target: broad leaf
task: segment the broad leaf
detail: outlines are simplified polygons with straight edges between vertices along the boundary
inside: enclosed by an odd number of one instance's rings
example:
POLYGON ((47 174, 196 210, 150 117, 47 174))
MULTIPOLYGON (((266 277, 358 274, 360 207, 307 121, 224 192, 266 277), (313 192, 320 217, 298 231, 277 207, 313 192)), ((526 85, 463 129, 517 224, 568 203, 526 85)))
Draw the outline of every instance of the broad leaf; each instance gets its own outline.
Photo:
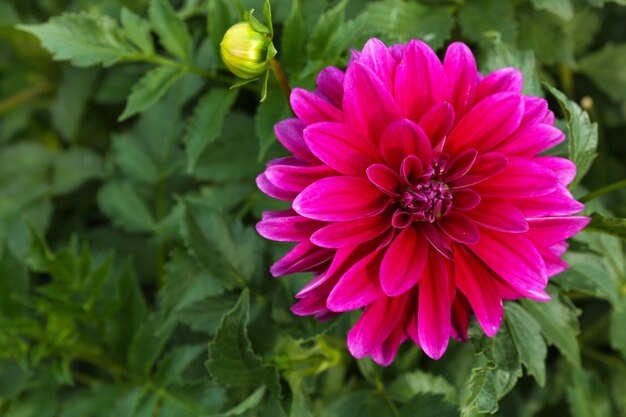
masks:
POLYGON ((120 121, 126 120, 132 116, 145 110, 157 102, 168 90, 184 73, 181 69, 172 67, 160 66, 150 71, 136 83, 133 87, 126 106, 123 112, 118 119, 120 121))
POLYGON ((545 361, 547 353, 547 348, 545 342, 541 336, 541 328, 535 319, 517 304, 511 302, 506 304, 506 321, 509 328, 521 361, 525 366, 529 375, 533 375, 538 384, 543 387, 545 383, 546 372, 545 365, 545 361))
POLYGON ((159 35, 159 39, 167 51, 186 62, 191 61, 191 53, 192 47, 191 38, 185 23, 176 13, 168 0, 150 0, 150 4, 148 10, 151 24, 155 31, 159 35))

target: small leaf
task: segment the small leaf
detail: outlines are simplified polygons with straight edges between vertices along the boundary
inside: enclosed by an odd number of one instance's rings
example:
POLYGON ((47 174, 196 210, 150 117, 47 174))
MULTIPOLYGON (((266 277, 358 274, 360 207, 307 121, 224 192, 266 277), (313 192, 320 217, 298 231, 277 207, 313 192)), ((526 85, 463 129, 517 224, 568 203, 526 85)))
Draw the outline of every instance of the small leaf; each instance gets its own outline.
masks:
POLYGON ((120 19, 124 30, 129 39, 144 53, 148 55, 155 54, 151 31, 150 23, 125 7, 123 7, 121 13, 120 19))
POLYGON ((577 173, 575 178, 569 187, 573 190, 588 171, 597 155, 598 137, 598 127, 597 123, 591 123, 588 113, 584 111, 574 102, 570 100, 561 92, 555 88, 546 84, 547 88, 557 99, 564 114, 568 130, 568 141, 569 159, 575 163, 577 168, 577 173))
POLYGON ((545 365, 545 361, 547 353, 547 348, 545 342, 540 334, 541 328, 537 321, 522 308, 518 304, 510 302, 505 304, 506 312, 506 320, 522 363, 526 366, 527 371, 529 375, 533 375, 538 384, 543 387, 545 383, 546 372, 545 365))
POLYGON ((186 25, 184 21, 178 16, 168 0, 150 0, 148 12, 151 24, 154 29, 159 36, 160 41, 167 51, 180 58, 185 62, 190 62, 192 46, 191 38, 186 25))
POLYGON ((98 154, 88 149, 73 148, 55 157, 53 164, 53 173, 52 192, 57 195, 65 194, 71 192, 90 180, 103 177, 104 171, 102 160, 98 154))
POLYGON ((484 47, 489 47, 489 40, 486 34, 495 32, 499 34, 504 42, 510 44, 514 44, 517 36, 518 31, 513 8, 509 0, 494 1, 490 0, 475 0, 464 4, 458 14, 459 24, 464 34, 471 40, 479 43, 484 47))
POLYGON ((333 35, 341 26, 345 17, 345 9, 347 4, 347 0, 342 0, 334 7, 325 13, 320 17, 310 38, 307 44, 307 56, 312 60, 324 58, 325 51, 328 46, 330 39, 333 35))
POLYGON ((535 8, 547 11, 563 19, 568 20, 573 18, 574 14, 573 6, 570 0, 531 0, 535 8))
POLYGON ((167 91, 184 73, 179 69, 170 67, 160 66, 150 71, 134 85, 123 113, 119 116, 118 121, 124 121, 132 116, 145 110, 157 102, 167 91))
POLYGON ((556 346, 572 364, 578 367, 580 366, 580 353, 577 337, 579 333, 579 327, 577 318, 579 311, 572 305, 566 302, 555 289, 549 287, 548 292, 553 300, 544 303, 527 300, 522 300, 522 304, 524 308, 541 326, 545 339, 551 344, 556 346))
POLYGON ((220 44, 226 32, 231 25, 233 20, 227 0, 211 0, 208 5, 208 14, 207 18, 208 30, 214 49, 216 57, 220 55, 220 44))
POLYGON ((263 365, 260 360, 254 353, 247 335, 247 327, 249 319, 249 294, 247 288, 242 293, 235 307, 224 316, 214 338, 208 345, 209 358, 206 364, 208 370, 219 384, 228 387, 241 387, 265 385, 276 394, 280 391, 277 371, 273 368, 263 365))
POLYGON ((281 40, 281 51, 280 60, 283 65, 289 70, 295 71, 302 68, 304 64, 305 54, 306 29, 301 4, 301 0, 292 0, 292 4, 290 13, 285 22, 281 40))
POLYGON ((238 90, 230 90, 219 88, 212 88, 200 99, 194 110, 194 113, 191 119, 185 134, 186 149, 188 157, 188 171, 193 173, 199 158, 208 145, 220 135, 225 118, 236 99, 238 94, 238 90))
POLYGON ((110 217, 114 224, 123 229, 130 232, 152 232, 155 226, 155 222, 152 215, 144 202, 133 187, 126 182, 116 181, 111 181, 102 187, 98 195, 98 202, 102 211, 110 217))
POLYGON ((48 22, 42 24, 18 25, 18 28, 34 35, 39 38, 45 48, 52 53, 55 60, 70 60, 73 65, 83 67, 99 64, 110 66, 122 59, 131 57, 138 53, 137 49, 127 40, 124 33, 119 27, 116 21, 106 16, 91 15, 83 12, 79 14, 67 13, 60 16, 51 18, 48 22))
POLYGON ((173 326, 165 324, 158 315, 152 312, 140 325, 136 332, 129 348, 128 357, 128 361, 129 369, 138 375, 146 377, 150 374, 153 366, 161 354, 173 331, 173 326))
POLYGON ((584 57, 579 62, 579 67, 582 73, 589 77, 600 89, 615 101, 626 101, 626 75, 624 69, 626 66, 626 43, 618 44, 607 43, 603 48, 584 57))

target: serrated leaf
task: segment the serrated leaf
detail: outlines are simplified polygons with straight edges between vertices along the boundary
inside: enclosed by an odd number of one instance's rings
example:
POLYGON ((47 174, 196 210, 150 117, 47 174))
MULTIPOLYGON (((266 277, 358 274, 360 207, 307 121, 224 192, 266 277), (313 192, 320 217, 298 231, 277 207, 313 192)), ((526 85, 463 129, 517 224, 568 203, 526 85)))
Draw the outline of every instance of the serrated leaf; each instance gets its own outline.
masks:
POLYGON ((134 85, 123 113, 119 116, 118 121, 124 121, 132 116, 145 110, 154 104, 167 92, 170 87, 184 75, 184 72, 178 68, 160 66, 151 70, 134 85))
POLYGON ((522 300, 522 304, 525 310, 540 324, 544 336, 548 343, 556 346, 567 359, 574 365, 579 367, 581 363, 579 347, 577 337, 579 333, 579 327, 577 317, 579 313, 574 306, 564 301, 558 292, 552 288, 548 288, 548 292, 553 300, 544 303, 527 300, 522 300))
POLYGON ((403 374, 386 387, 389 396, 398 401, 403 402, 407 402, 413 397, 419 394, 443 394, 448 400, 454 400, 457 394, 455 388, 442 376, 418 370, 409 373, 403 374))
POLYGON ((515 19, 513 8, 509 0, 496 1, 486 0, 474 0, 476 1, 466 2, 459 12, 458 16, 459 20, 459 24, 464 34, 471 40, 479 43, 484 47, 489 47, 489 40, 486 34, 495 32, 500 34, 503 41, 509 44, 514 44, 517 36, 517 23, 515 19))
POLYGON ((232 23, 232 18, 229 6, 227 0, 211 0, 208 5, 208 13, 207 18, 208 30, 215 53, 216 57, 220 55, 220 44, 224 35, 232 23))
POLYGON ((617 282, 604 264, 603 258, 592 253, 582 253, 569 251, 564 259, 571 267, 558 275, 554 279, 559 286, 568 291, 577 291, 592 295, 596 297, 605 299, 615 305, 619 304, 618 295, 616 291, 617 282))
POLYGON ((235 284, 243 285, 244 281, 252 277, 256 270, 259 254, 259 240, 255 232, 244 228, 238 223, 228 222, 224 216, 210 208, 187 200, 184 204, 183 236, 188 247, 203 266, 213 275, 230 288, 235 284))
POLYGON ((532 0, 534 7, 538 9, 547 11, 563 19, 567 20, 572 19, 574 15, 574 11, 573 6, 571 0, 532 0))
POLYGON ((183 382, 183 372, 204 352, 205 348, 204 344, 189 345, 179 346, 169 351, 165 357, 158 364, 154 377, 154 381, 158 384, 165 387, 174 384, 183 382))
POLYGON ((301 4, 301 0, 292 0, 291 10, 285 22, 281 38, 281 49, 280 60, 286 69, 293 71, 301 69, 304 64, 305 54, 306 29, 301 4))
POLYGON ((138 375, 146 377, 151 373, 152 368, 162 352, 173 331, 173 325, 168 324, 161 319, 156 313, 152 313, 141 323, 136 332, 130 345, 128 353, 128 365, 130 370, 138 375))
POLYGON ((225 118, 236 99, 238 94, 238 90, 231 90, 219 88, 212 88, 199 100, 185 134, 186 149, 188 157, 188 171, 193 172, 200 157, 203 152, 207 147, 211 143, 220 135, 225 118))
POLYGON ((545 383, 546 374, 545 363, 547 352, 547 348, 545 342, 541 336, 541 328, 534 318, 516 303, 508 303, 505 305, 506 313, 506 320, 512 336, 521 361, 525 366, 529 375, 533 375, 538 384, 543 387, 545 383))
POLYGON ((185 23, 177 14, 168 0, 150 0, 148 12, 151 24, 155 31, 159 36, 160 41, 167 51, 180 58, 185 62, 190 62, 192 46, 190 34, 185 23))
POLYGON ((160 177, 159 168, 148 152, 141 146, 141 142, 135 137, 127 133, 113 135, 112 142, 112 147, 116 162, 123 172, 134 180, 153 185, 157 183, 160 177))
POLYGON ((104 185, 100 190, 98 197, 98 202, 102 211, 110 217, 114 224, 123 229, 130 232, 150 232, 154 231, 155 225, 155 221, 146 204, 138 194, 136 190, 128 183, 119 181, 111 181, 104 185))
POLYGON ((496 391, 496 370, 485 367, 473 368, 470 378, 467 383, 467 395, 461 409, 461 416, 465 417, 472 415, 474 411, 481 413, 495 413, 498 408, 498 401, 496 391))
POLYGON ((600 89, 615 101, 626 101, 626 71, 623 70, 626 68, 626 43, 616 44, 609 43, 600 50, 585 56, 579 62, 579 67, 582 73, 589 77, 600 89))
POLYGON ((265 385, 261 386, 246 398, 234 407, 224 413, 214 414, 209 415, 208 417, 228 417, 239 416, 257 407, 261 402, 264 396, 266 391, 265 385))
POLYGON ((387 44, 400 43, 405 43, 412 39, 419 39, 425 41, 434 49, 439 49, 450 36, 454 25, 454 20, 451 8, 444 6, 425 5, 417 3, 412 3, 399 0, 385 0, 368 4, 362 16, 364 20, 363 27, 381 37, 387 44))
POLYGON ((84 113, 87 103, 94 91, 94 86, 99 74, 98 69, 80 69, 69 67, 65 67, 63 73, 62 80, 59 89, 50 109, 52 117, 52 122, 55 128, 59 131, 66 142, 73 142, 76 138, 81 119, 84 113))
POLYGON ((443 395, 425 394, 418 394, 400 409, 399 417, 453 417, 458 416, 458 412, 455 406, 445 400, 443 395))
POLYGON ((568 130, 568 143, 569 159, 573 161, 577 168, 576 176, 570 185, 570 189, 576 188, 576 186, 588 171, 597 155, 598 137, 598 128, 597 123, 591 123, 588 113, 584 111, 574 102, 570 100, 561 92, 552 86, 546 85, 548 89, 557 99, 564 114, 568 130))
POLYGON ((139 52, 126 38, 124 33, 119 27, 116 21, 107 16, 100 16, 84 13, 68 13, 52 18, 44 24, 18 25, 18 28, 34 35, 41 41, 43 46, 52 53, 55 60, 69 60, 73 65, 84 67, 99 64, 110 66, 122 59, 135 55, 139 52))
POLYGON ((120 19, 122 26, 128 37, 142 52, 148 55, 154 54, 154 46, 152 38, 150 23, 125 7, 122 8, 120 19))
POLYGON ((247 327, 249 319, 249 313, 250 303, 248 290, 244 289, 235 307, 224 316, 214 338, 208 345, 209 358, 206 364, 208 370, 219 384, 228 387, 243 387, 265 385, 276 394, 280 391, 277 371, 273 368, 263 365, 259 358, 255 355, 247 335, 247 327))
POLYGON ((255 123, 255 131, 259 144, 259 153, 258 160, 262 162, 271 146, 277 142, 274 132, 274 126, 281 120, 290 117, 292 114, 288 103, 279 91, 275 90, 269 96, 267 100, 260 104, 257 111, 254 119, 255 123))

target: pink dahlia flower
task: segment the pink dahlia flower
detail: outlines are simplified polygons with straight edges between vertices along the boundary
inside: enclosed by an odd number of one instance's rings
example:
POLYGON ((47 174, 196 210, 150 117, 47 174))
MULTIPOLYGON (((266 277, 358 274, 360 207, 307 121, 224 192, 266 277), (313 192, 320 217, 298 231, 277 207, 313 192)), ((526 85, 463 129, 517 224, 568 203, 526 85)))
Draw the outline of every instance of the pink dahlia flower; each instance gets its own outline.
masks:
POLYGON ((299 243, 270 269, 275 276, 310 270, 316 277, 299 292, 292 310, 297 315, 313 315, 322 320, 341 312, 363 308, 362 316, 348 334, 348 348, 357 359, 369 355, 383 366, 392 362, 400 344, 409 338, 433 359, 441 358, 451 337, 465 341, 471 312, 488 336, 496 335, 503 317, 503 300, 526 298, 548 302, 545 290, 549 278, 568 267, 560 258, 568 246, 565 240, 582 229, 589 219, 571 215, 584 209, 565 188, 575 175, 576 165, 564 158, 537 155, 564 140, 544 99, 522 95, 522 75, 517 69, 505 68, 482 77, 468 46, 455 42, 447 50, 443 63, 425 43, 418 41, 390 48, 373 38, 352 59, 345 73, 333 66, 320 71, 315 92, 294 89, 290 102, 297 117, 281 121, 274 127, 278 139, 294 156, 273 160, 257 179, 258 187, 271 197, 292 202, 289 210, 265 213, 256 230, 267 239, 299 243))

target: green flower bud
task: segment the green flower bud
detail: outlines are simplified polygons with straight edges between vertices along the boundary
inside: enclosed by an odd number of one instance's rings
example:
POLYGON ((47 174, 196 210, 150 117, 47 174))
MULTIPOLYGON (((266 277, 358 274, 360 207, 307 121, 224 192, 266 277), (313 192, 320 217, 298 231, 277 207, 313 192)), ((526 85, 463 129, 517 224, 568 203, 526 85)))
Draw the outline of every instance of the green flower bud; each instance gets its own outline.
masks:
POLYGON ((262 33, 254 29, 250 22, 241 22, 230 27, 224 36, 220 45, 220 52, 222 60, 229 70, 242 79, 250 79, 258 77, 266 71, 268 66, 268 50, 271 44, 271 40, 266 33, 262 33))

